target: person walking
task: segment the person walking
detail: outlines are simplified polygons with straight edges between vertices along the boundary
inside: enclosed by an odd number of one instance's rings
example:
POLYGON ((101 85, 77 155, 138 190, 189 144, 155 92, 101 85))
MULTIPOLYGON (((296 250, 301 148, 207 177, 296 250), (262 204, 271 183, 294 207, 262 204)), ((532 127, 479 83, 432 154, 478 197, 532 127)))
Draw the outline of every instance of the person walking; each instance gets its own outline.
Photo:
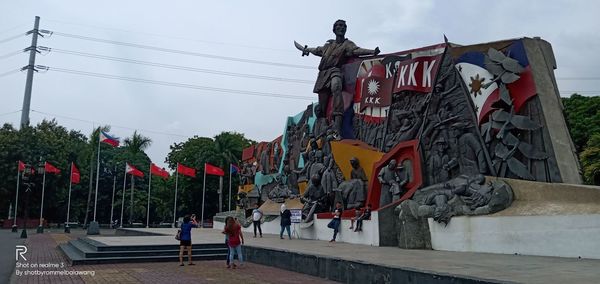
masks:
POLYGON ((333 238, 329 241, 331 242, 335 242, 339 229, 341 222, 341 217, 343 209, 342 208, 342 203, 337 201, 336 206, 333 218, 328 225, 328 227, 334 230, 333 238))
POLYGON ((237 254, 240 266, 241 267, 243 263, 242 245, 244 244, 244 240, 240 225, 232 218, 228 220, 228 223, 226 224, 225 231, 228 237, 229 257, 230 265, 228 265, 228 268, 235 268, 237 267, 234 261, 234 257, 236 253, 237 254))
POLYGON ((284 229, 287 230, 287 233, 290 240, 292 239, 291 236, 290 225, 291 227, 291 212, 290 210, 286 208, 285 204, 282 204, 280 208, 280 224, 281 228, 280 233, 280 239, 284 239, 283 238, 284 229))
POLYGON ((181 225, 180 234, 180 247, 179 258, 180 266, 184 266, 183 259, 183 255, 184 251, 187 251, 188 259, 188 265, 196 265, 192 261, 192 252, 191 233, 191 229, 198 226, 192 222, 192 218, 188 215, 186 215, 183 220, 183 224, 181 225))
POLYGON ((262 237, 261 220, 263 216, 263 213, 259 208, 258 202, 254 204, 255 207, 252 213, 253 223, 254 234, 254 238, 258 237, 257 236, 257 229, 258 229, 261 239, 262 237))

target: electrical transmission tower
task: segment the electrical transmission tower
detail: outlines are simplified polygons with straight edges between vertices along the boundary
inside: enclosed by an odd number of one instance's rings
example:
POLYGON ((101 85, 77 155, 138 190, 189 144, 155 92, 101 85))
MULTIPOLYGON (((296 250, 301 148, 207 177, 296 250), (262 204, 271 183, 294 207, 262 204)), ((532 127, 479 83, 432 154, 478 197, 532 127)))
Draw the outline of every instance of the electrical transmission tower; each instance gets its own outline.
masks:
POLYGON ((20 123, 21 127, 28 125, 30 121, 29 117, 30 109, 31 97, 34 71, 38 71, 35 68, 35 61, 36 53, 40 51, 37 50, 37 43, 38 35, 42 35, 39 32, 39 25, 40 17, 36 16, 33 30, 26 33, 32 35, 32 41, 31 46, 24 50, 30 52, 28 65, 24 66, 21 70, 27 70, 26 84, 25 89, 22 111, 20 123))

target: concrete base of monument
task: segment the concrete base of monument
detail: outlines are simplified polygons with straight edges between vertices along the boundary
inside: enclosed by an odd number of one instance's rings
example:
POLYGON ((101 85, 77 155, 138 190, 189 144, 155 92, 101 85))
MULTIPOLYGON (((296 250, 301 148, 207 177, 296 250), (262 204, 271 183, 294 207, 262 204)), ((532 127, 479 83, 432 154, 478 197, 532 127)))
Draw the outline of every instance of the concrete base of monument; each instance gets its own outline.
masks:
POLYGON ((448 225, 444 226, 430 219, 428 221, 431 237, 431 245, 434 250, 512 254, 600 259, 600 244, 598 240, 600 233, 600 187, 566 184, 533 182, 505 179, 512 187, 515 195, 515 199, 511 207, 495 214, 484 216, 467 216, 453 217, 448 225))
POLYGON ((490 217, 486 216, 470 217, 456 217, 445 227, 429 218, 432 248, 436 250, 471 252, 480 252, 510 254, 548 256, 589 258, 600 259, 600 244, 598 240, 600 233, 600 215, 564 215, 560 216, 504 216, 490 217))
MULTIPOLYGON (((336 241, 345 243, 369 245, 374 246, 379 246, 379 233, 378 212, 372 212, 372 216, 370 220, 363 220, 362 232, 355 232, 350 228, 351 224, 351 219, 342 219, 336 241)), ((292 237, 296 238, 312 240, 331 240, 333 236, 333 230, 327 227, 332 218, 324 218, 322 219, 316 218, 312 223, 296 223, 292 224, 291 229, 292 237)), ((281 231, 280 220, 280 216, 268 222, 261 223, 261 227, 263 234, 274 234, 279 235, 281 231)), ((254 227, 251 225, 242 229, 246 237, 252 237, 254 234, 254 227)), ((214 219, 213 224, 214 229, 222 230, 225 224, 221 221, 214 219)), ((287 238, 287 232, 284 232, 284 237, 287 238)))

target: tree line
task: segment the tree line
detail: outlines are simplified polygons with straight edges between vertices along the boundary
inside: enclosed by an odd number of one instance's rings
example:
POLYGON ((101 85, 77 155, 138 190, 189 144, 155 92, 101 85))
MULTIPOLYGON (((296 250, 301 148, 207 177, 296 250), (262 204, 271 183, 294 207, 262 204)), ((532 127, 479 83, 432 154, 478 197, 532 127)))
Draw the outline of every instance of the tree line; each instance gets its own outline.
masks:
MULTIPOLYGON (((25 126, 19 130, 10 124, 4 124, 0 130, 0 207, 5 215, 11 203, 14 206, 17 177, 17 161, 23 161, 35 167, 46 161, 62 170, 61 175, 46 175, 44 210, 44 218, 51 223, 63 223, 66 218, 70 163, 75 162, 81 174, 81 182, 73 187, 71 201, 71 222, 88 223, 92 217, 93 209, 98 141, 100 131, 110 132, 110 126, 102 126, 97 128, 88 136, 78 131, 68 129, 60 125, 54 120, 45 120, 34 126, 25 126)), ((144 178, 134 178, 133 216, 130 220, 130 189, 132 180, 129 176, 125 181, 125 199, 124 222, 145 223, 146 218, 149 169, 151 161, 145 151, 152 143, 151 139, 135 131, 132 136, 124 139, 119 147, 114 148, 108 145, 101 144, 97 218, 100 223, 108 223, 111 215, 111 205, 113 186, 116 179, 116 188, 114 202, 114 219, 120 218, 125 163, 127 162, 144 172, 144 178)), ((202 204, 203 168, 205 162, 221 167, 228 174, 230 163, 236 164, 241 157, 242 150, 255 142, 246 138, 243 134, 231 132, 223 132, 214 137, 193 137, 184 142, 172 144, 165 161, 174 174, 177 163, 196 168, 199 173, 195 179, 179 175, 177 212, 178 216, 189 213, 200 214, 202 204)), ((168 179, 152 176, 150 216, 151 223, 172 222, 175 181, 174 175, 168 179)), ((38 218, 41 198, 42 175, 33 175, 30 180, 35 184, 27 197, 22 186, 19 198, 18 217, 24 216, 24 199, 29 198, 27 211, 29 218, 38 218)), ((206 176, 206 193, 205 216, 211 217, 219 211, 218 197, 219 179, 214 176, 206 176)), ((225 176, 223 186, 223 209, 227 210, 229 179, 225 176)), ((237 192, 238 177, 234 175, 232 179, 232 195, 237 192)), ((0 216, 2 220, 8 216, 0 216)))
POLYGON ((567 124, 579 158, 583 177, 586 184, 595 185, 600 185, 600 96, 583 96, 578 94, 574 94, 570 97, 566 98, 562 98, 567 124))

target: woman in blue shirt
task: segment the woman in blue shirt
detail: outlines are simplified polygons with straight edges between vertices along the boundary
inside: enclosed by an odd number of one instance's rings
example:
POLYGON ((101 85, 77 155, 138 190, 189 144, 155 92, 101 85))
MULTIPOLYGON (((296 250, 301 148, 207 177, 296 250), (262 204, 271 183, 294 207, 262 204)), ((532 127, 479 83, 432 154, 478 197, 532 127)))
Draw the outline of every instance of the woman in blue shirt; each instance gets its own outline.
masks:
POLYGON ((193 219, 194 222, 191 222, 192 220, 189 215, 186 215, 183 220, 183 224, 181 225, 180 242, 180 249, 179 256, 180 266, 184 266, 183 260, 183 256, 184 250, 187 250, 188 258, 188 265, 196 265, 192 261, 192 253, 191 232, 192 228, 197 227, 197 222, 193 219))

